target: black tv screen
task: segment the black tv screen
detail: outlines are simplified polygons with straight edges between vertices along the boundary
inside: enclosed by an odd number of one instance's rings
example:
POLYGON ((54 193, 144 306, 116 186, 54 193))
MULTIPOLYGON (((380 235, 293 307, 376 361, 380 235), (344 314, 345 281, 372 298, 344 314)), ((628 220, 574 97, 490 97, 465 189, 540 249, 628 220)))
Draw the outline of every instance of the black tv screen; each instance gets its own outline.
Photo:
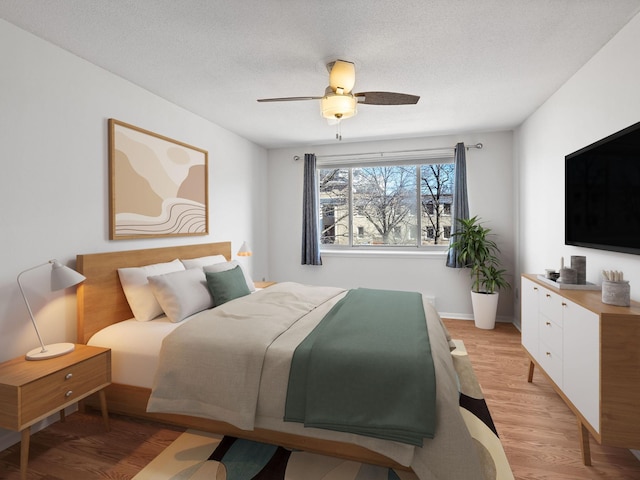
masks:
POLYGON ((565 161, 565 244, 635 254, 640 254, 640 122, 566 156, 565 161))

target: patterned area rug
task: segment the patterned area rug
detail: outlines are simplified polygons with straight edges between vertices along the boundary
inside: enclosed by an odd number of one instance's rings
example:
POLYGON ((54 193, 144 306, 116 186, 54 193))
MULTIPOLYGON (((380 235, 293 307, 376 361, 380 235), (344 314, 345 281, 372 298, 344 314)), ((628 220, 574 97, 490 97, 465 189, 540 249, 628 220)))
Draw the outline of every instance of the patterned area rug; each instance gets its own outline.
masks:
MULTIPOLYGON (((189 429, 177 439, 137 475, 134 480, 315 480, 418 480, 414 474, 310 453, 289 450, 272 445, 216 435, 189 429)), ((452 354, 460 385, 460 409, 466 424, 478 448, 484 469, 484 475, 487 480, 510 480, 514 478, 463 343, 459 340, 453 340, 456 346, 452 354)))

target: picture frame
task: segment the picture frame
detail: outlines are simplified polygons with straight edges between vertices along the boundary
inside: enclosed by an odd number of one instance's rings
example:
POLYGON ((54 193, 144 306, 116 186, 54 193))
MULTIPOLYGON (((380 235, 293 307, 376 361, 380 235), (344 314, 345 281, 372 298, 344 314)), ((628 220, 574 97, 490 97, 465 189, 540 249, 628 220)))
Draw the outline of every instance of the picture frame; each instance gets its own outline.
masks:
POLYGON ((109 201, 110 209, 109 240, 202 235, 208 235, 208 151, 111 118, 108 122, 109 140, 109 201))

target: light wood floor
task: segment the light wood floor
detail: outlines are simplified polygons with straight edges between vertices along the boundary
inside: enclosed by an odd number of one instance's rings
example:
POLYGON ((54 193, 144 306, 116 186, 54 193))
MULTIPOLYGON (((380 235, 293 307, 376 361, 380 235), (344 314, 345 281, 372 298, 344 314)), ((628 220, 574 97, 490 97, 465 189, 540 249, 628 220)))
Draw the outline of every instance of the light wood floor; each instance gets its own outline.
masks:
MULTIPOLYGON (((476 329, 473 322, 446 320, 446 324, 453 336, 464 341, 515 476, 519 480, 540 480, 597 479, 640 480, 640 463, 628 450, 602 447, 593 441, 591 447, 593 467, 585 467, 581 464, 576 419, 540 374, 536 373, 532 384, 527 383, 528 362, 520 345, 520 334, 511 324, 498 324, 495 330, 488 331, 476 329)), ((131 478, 180 434, 180 429, 111 415, 111 432, 105 433, 101 418, 96 412, 69 414, 65 423, 56 423, 32 436, 28 479, 51 480, 100 479, 123 480, 131 478)), ((0 479, 18 480, 19 446, 16 445, 0 453, 0 479)))
POLYGON ((577 419, 550 386, 544 375, 536 371, 532 383, 527 383, 527 377, 529 362, 520 344, 520 333, 512 324, 498 323, 495 330, 478 330, 471 321, 444 320, 453 338, 463 339, 515 477, 519 480, 556 480, 599 479, 640 480, 640 462, 629 450, 600 446, 591 438, 592 467, 582 466, 578 438, 577 419))

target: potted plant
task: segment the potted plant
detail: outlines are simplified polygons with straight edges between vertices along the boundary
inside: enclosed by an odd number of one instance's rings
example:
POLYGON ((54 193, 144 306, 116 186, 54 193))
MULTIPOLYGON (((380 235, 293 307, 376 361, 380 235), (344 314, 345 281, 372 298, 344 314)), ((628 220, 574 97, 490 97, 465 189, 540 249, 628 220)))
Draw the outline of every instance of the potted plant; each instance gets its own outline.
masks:
POLYGON ((491 229, 484 227, 477 216, 467 219, 457 219, 459 229, 453 235, 453 241, 450 247, 456 250, 460 262, 470 269, 470 276, 472 280, 471 296, 475 323, 478 328, 489 329, 494 329, 500 288, 511 287, 505 278, 505 270, 500 268, 500 264, 498 256, 500 252, 496 242, 492 238, 491 229))

